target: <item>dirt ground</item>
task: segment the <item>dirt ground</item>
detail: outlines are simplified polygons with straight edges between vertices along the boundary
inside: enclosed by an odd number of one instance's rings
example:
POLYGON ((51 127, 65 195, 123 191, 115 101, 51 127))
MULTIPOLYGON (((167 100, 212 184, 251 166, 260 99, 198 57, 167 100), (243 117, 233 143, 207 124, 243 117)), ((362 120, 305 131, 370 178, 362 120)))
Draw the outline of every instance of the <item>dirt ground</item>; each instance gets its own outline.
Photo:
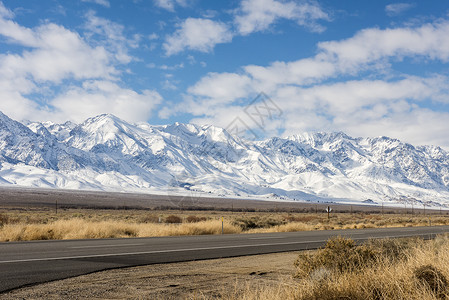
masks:
POLYGON ((290 282, 295 270, 293 264, 299 252, 288 252, 271 254, 199 261, 167 264, 160 264, 145 266, 104 271, 72 278, 19 289, 5 294, 0 294, 0 299, 195 299, 214 298, 232 291, 250 286, 264 286, 268 285, 279 286, 279 282, 290 282))

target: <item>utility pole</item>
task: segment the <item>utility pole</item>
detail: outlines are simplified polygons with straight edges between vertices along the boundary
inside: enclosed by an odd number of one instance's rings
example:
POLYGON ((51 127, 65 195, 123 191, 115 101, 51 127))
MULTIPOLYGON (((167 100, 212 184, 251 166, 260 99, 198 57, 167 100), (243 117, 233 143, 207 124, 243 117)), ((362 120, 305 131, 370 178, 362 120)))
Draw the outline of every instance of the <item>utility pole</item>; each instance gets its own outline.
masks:
POLYGON ((329 207, 331 206, 327 206, 327 210, 326 208, 328 220, 330 219, 330 213, 332 209, 329 207))

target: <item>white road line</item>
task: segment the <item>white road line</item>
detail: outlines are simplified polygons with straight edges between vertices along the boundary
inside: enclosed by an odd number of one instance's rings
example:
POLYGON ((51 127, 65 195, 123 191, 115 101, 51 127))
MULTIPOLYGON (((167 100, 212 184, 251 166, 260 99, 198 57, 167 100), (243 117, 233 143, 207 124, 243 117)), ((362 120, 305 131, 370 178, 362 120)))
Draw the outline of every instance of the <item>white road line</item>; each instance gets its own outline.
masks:
POLYGON ((348 233, 348 236, 357 235, 363 235, 367 233, 362 233, 358 232, 360 233, 348 233))
POLYGON ((114 245, 112 244, 108 245, 104 245, 88 246, 84 246, 68 247, 68 249, 76 249, 93 248, 111 247, 119 247, 132 246, 136 246, 145 245, 141 243, 138 244, 124 244, 114 245))
POLYGON ((288 237, 255 237, 253 238, 247 238, 250 240, 257 240, 272 239, 284 239, 288 237))
MULTIPOLYGON (((50 261, 61 260, 76 259, 117 256, 136 255, 148 254, 167 253, 173 252, 194 251, 207 250, 228 249, 250 247, 274 246, 287 245, 301 244, 310 243, 323 243, 327 241, 329 237, 324 240, 319 240, 296 242, 274 243, 258 244, 252 244, 240 245, 228 246, 210 247, 190 248, 180 249, 164 250, 160 250, 140 252, 118 253, 92 255, 72 256, 62 257, 40 258, 13 260, 0 261, 0 264, 13 263, 23 262, 42 261, 50 261)), ((377 238, 391 238, 406 237, 410 237, 410 235, 391 235, 393 236, 374 237, 377 238)), ((365 238, 357 238, 353 240, 359 240, 368 239, 369 237, 365 238)))

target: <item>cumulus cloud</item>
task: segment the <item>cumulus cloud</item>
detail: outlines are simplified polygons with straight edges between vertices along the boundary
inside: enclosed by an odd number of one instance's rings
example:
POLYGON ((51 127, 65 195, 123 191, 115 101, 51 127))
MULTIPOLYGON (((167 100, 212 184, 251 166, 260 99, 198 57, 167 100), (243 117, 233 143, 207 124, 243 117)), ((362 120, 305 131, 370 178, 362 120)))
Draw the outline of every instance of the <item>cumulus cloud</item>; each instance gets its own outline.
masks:
MULTIPOLYGON (((248 35, 254 32, 267 30, 273 24, 282 19, 294 21, 299 25, 315 32, 321 32, 325 30, 324 26, 320 25, 317 21, 322 20, 330 21, 330 16, 315 2, 305 2, 299 3, 292 1, 262 0, 243 0, 240 4, 239 8, 234 11, 234 17, 233 24, 236 28, 232 29, 231 24, 227 24, 219 21, 215 21, 205 18, 188 18, 178 25, 179 27, 173 34, 166 37, 163 46, 168 56, 187 50, 194 50, 204 52, 209 52, 218 44, 231 42, 234 36, 239 35, 248 35)), ((168 10, 173 10, 175 1, 159 0, 168 10)))
POLYGON ((293 1, 259 0, 243 0, 236 16, 235 20, 238 30, 241 35, 247 35, 253 32, 262 31, 266 30, 273 24, 280 19, 286 19, 295 21, 299 25, 309 28, 310 30, 320 32, 324 30, 323 26, 317 23, 318 20, 329 20, 328 14, 322 10, 318 4, 314 2, 307 2, 305 1, 300 3, 293 1))
POLYGON ((388 16, 395 16, 399 15, 405 11, 411 9, 414 5, 415 4, 407 3, 393 3, 395 4, 390 4, 385 7, 385 11, 388 16))
POLYGON ((389 29, 384 30, 376 28, 365 29, 359 32, 354 36, 348 39, 340 41, 323 42, 318 44, 320 51, 328 56, 329 60, 334 60, 342 71, 346 72, 362 68, 367 64, 375 62, 381 59, 394 57, 398 60, 407 57, 421 56, 430 59, 436 59, 446 62, 449 60, 449 20, 444 20, 416 27, 409 27, 389 29))
POLYGON ((128 50, 138 38, 134 36, 130 39, 125 38, 123 26, 95 16, 92 12, 86 15, 85 36, 59 25, 47 22, 32 28, 23 26, 14 21, 14 14, 0 2, 0 34, 6 42, 19 46, 17 52, 0 54, 0 110, 16 119, 45 120, 77 120, 107 111, 115 113, 132 121, 142 120, 149 115, 155 104, 160 103, 160 95, 153 91, 147 90, 138 92, 119 86, 114 82, 121 77, 120 66, 126 64, 133 59, 128 54, 128 50), (59 91, 62 83, 71 88, 60 95, 59 91))
POLYGON ((186 49, 195 50, 203 52, 210 52, 216 44, 230 42, 232 39, 232 34, 226 24, 208 19, 196 18, 188 18, 181 23, 175 33, 167 37, 163 45, 167 55, 172 55, 180 52, 186 49))
POLYGON ((130 89, 123 88, 111 81, 85 81, 81 87, 72 85, 68 90, 51 101, 51 105, 55 108, 55 113, 61 121, 66 120, 73 120, 78 122, 92 116, 104 113, 110 113, 126 120, 139 121, 147 121, 156 105, 162 102, 162 98, 156 91, 150 90, 145 90, 140 93, 130 89))
POLYGON ((225 104, 230 101, 233 101, 238 98, 245 97, 248 92, 249 85, 251 82, 249 76, 230 73, 209 73, 193 86, 188 89, 188 92, 197 96, 210 98, 214 104, 225 104))
MULTIPOLYGON (((401 27, 384 29, 374 28, 366 29, 345 40, 318 43, 316 56, 289 62, 278 61, 266 66, 249 65, 242 67, 237 73, 210 73, 189 88, 185 103, 196 122, 209 122, 227 126, 222 123, 231 122, 237 116, 245 119, 244 108, 259 91, 265 91, 284 112, 282 119, 269 124, 271 130, 275 128, 287 135, 303 131, 342 130, 350 134, 364 136, 391 135, 417 144, 430 143, 449 147, 449 140, 440 122, 449 117, 449 113, 430 109, 428 103, 449 105, 449 77, 436 74, 423 77, 406 75, 393 71, 395 63, 406 58, 412 58, 416 64, 426 63, 430 60, 449 61, 449 20, 441 20, 415 27, 401 27), (370 72, 371 76, 363 80, 358 79, 361 72, 370 72), (432 134, 423 134, 427 131, 432 134)), ((247 119, 249 125, 256 126, 247 119)), ((167 107, 163 113, 168 114, 167 107)))
POLYGON ((10 43, 13 43, 31 48, 30 50, 24 50, 21 55, 13 54, 7 54, 0 57, 1 66, 0 71, 0 76, 23 77, 31 76, 35 81, 48 81, 59 82, 65 78, 72 78, 79 79, 95 77, 110 77, 117 73, 115 69, 110 63, 111 59, 110 55, 104 47, 92 47, 83 40, 78 33, 68 30, 61 26, 51 23, 44 24, 32 29, 24 27, 11 20, 4 19, 0 19, 0 34, 8 39, 10 43))

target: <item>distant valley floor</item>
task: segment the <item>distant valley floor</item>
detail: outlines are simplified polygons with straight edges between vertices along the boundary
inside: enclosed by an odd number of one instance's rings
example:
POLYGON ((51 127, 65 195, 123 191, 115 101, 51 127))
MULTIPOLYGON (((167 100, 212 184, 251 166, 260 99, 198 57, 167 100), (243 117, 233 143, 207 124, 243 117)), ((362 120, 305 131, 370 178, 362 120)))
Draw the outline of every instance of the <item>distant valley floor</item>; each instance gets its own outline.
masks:
MULTIPOLYGON (((322 202, 316 203, 285 201, 259 200, 225 198, 201 196, 201 197, 147 194, 92 191, 79 191, 73 190, 13 187, 0 187, 0 209, 17 208, 43 208, 47 207, 51 209, 62 208, 114 209, 139 209, 162 210, 172 209, 177 210, 207 210, 240 211, 255 211, 314 212, 323 212, 329 205, 333 212, 386 212, 403 213, 407 211, 412 212, 412 206, 396 207, 386 206, 382 209, 382 205, 357 205, 341 204, 330 202, 322 202)), ((423 209, 420 207, 413 207, 414 211, 418 212, 423 209)), ((436 213, 440 210, 432 210, 436 213)))

